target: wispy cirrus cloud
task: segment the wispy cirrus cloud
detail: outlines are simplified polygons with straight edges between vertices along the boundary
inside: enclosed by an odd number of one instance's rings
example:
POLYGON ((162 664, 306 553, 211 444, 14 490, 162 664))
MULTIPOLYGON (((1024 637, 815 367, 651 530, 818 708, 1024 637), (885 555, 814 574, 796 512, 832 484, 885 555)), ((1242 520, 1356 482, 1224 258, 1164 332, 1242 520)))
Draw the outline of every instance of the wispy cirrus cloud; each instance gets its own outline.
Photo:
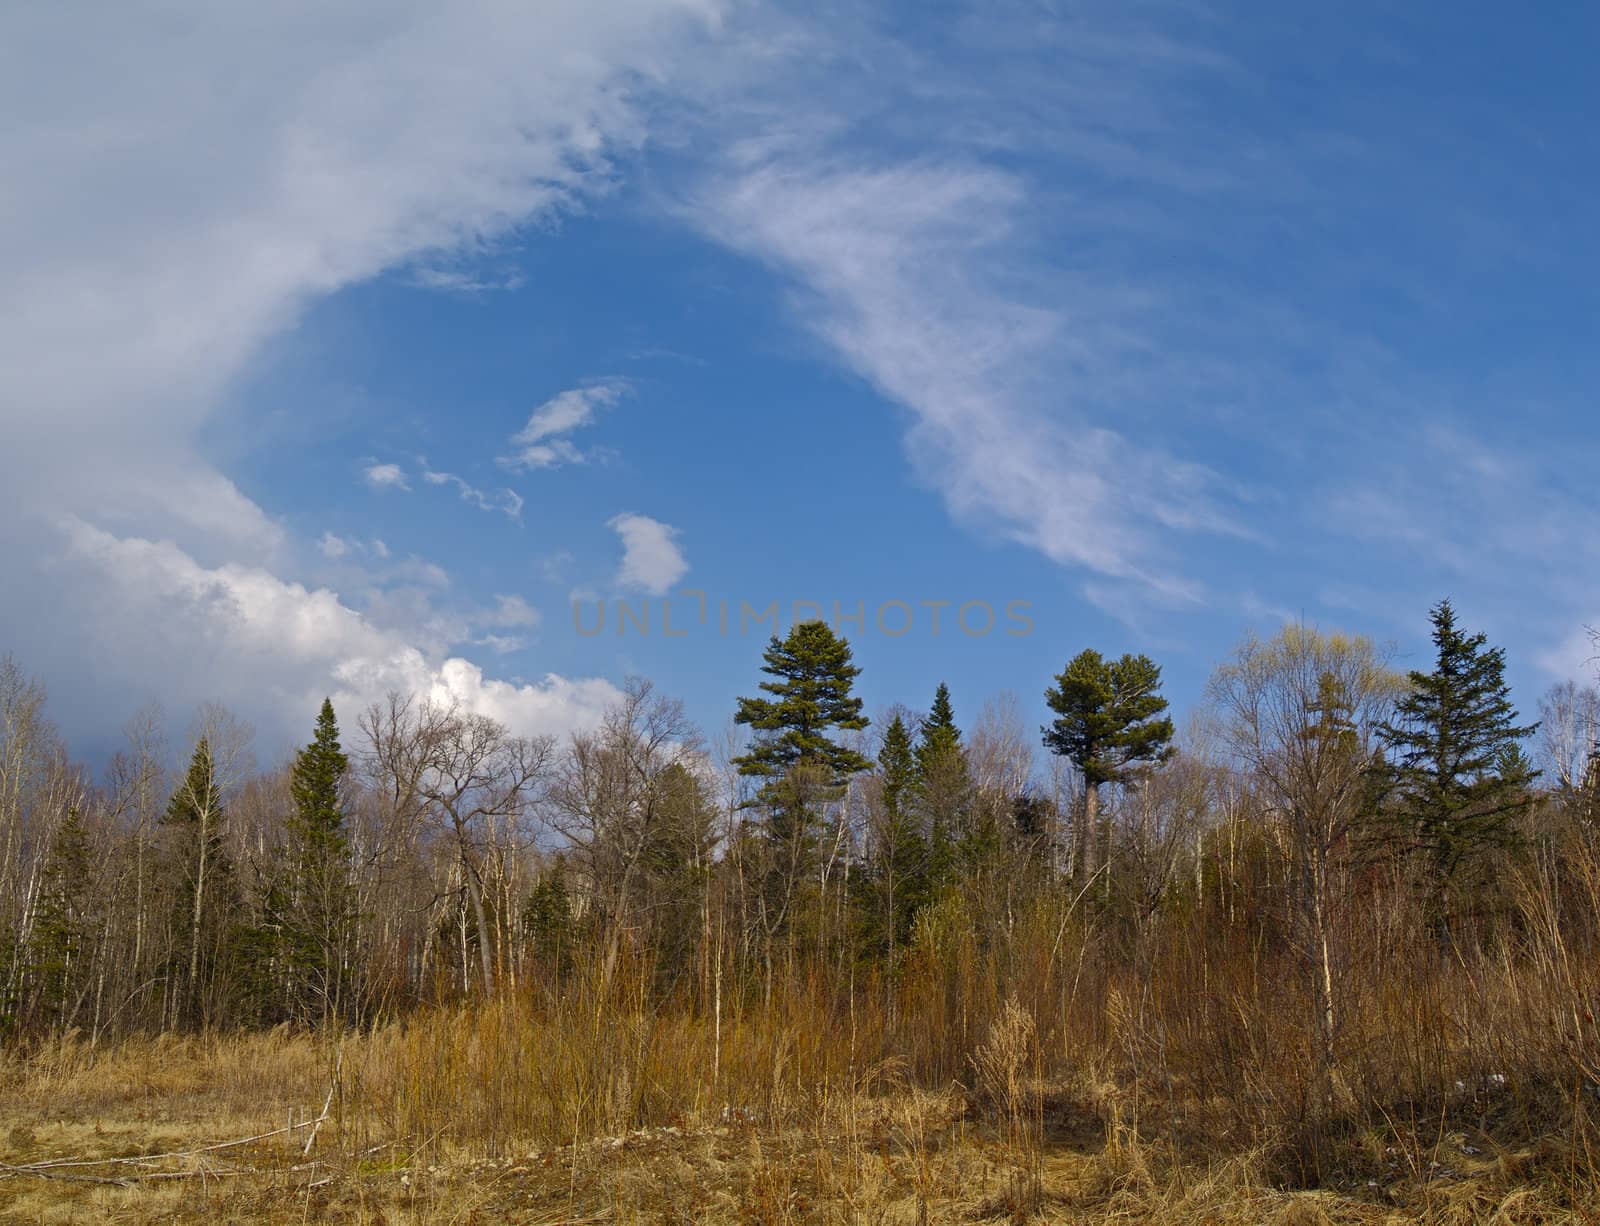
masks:
POLYGON ((425 459, 418 459, 422 479, 430 485, 454 487, 462 500, 484 511, 501 513, 514 522, 520 523, 524 499, 513 490, 504 487, 489 493, 473 485, 455 473, 435 470, 430 467, 425 459))
POLYGON ((1053 559, 1134 584, 1164 600, 1185 603, 1201 598, 1199 584, 1171 566, 1168 532, 1241 534, 1227 484, 1212 470, 1099 424, 1061 401, 1060 353, 1072 347, 1071 316, 1047 298, 1007 284, 1004 270, 1026 244, 1028 186, 1019 176, 970 158, 919 159, 885 164, 852 156, 784 148, 738 166, 710 182, 691 213, 726 241, 789 274, 796 284, 795 312, 840 360, 914 415, 906 446, 916 464, 959 516, 990 525, 1053 559))
POLYGON ((424 266, 414 269, 409 281, 418 288, 471 297, 479 297, 489 293, 514 291, 526 285, 526 277, 516 270, 500 273, 477 272, 465 269, 424 266))

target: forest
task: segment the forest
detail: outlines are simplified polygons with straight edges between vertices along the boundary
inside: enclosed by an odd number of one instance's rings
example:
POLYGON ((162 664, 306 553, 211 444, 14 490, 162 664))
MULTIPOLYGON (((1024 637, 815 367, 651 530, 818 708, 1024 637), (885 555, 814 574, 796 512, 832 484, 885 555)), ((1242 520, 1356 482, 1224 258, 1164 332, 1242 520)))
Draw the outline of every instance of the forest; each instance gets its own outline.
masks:
MULTIPOLYGON (((181 739, 154 707, 136 715, 101 778, 76 765, 22 661, 0 662, 0 1077, 13 1094, 12 1151, 0 1150, 0 1196, 60 1176, 62 1157, 40 1157, 38 1129, 60 1112, 124 1118, 94 1161, 132 1188, 153 1173, 173 1177, 162 1212, 209 1212, 187 1148, 165 1165, 139 1157, 141 1107, 224 1097, 240 1131, 288 1124, 292 1155, 325 1154, 325 1183, 258 1156, 238 1184, 349 1220, 458 1220, 444 1184, 452 1165, 557 1153, 548 1219, 887 1220, 1016 1219, 1375 1221, 1398 1209, 1425 1220, 1576 1221, 1600 1204, 1594 1149, 1600 1090, 1600 692, 1574 678, 1519 714, 1505 679, 1505 655, 1439 602, 1427 666, 1403 673, 1372 639, 1298 623, 1242 639, 1180 723, 1163 696, 1157 662, 1084 649, 1040 685, 1049 722, 1030 724, 1017 696, 972 700, 940 684, 869 719, 854 686, 864 664, 825 621, 775 634, 717 736, 693 727, 679 702, 636 677, 598 726, 561 738, 525 736, 460 706, 395 693, 361 711, 307 710, 307 742, 288 762, 258 765, 248 728, 218 705, 201 710, 181 739)), ((510 1214, 498 1175, 467 1208, 488 1222, 510 1214)))

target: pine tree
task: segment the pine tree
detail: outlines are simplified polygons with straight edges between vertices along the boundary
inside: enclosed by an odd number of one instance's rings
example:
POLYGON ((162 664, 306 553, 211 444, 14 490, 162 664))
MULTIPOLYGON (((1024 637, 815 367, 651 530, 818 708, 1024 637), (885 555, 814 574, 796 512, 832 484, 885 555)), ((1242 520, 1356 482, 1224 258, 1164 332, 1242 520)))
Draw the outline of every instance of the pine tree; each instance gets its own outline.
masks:
POLYGON ((325 699, 317 718, 313 740, 296 755, 290 784, 295 810, 288 823, 291 882, 274 887, 274 896, 283 896, 285 940, 294 984, 295 1009, 303 1015, 326 1020, 340 1011, 345 999, 344 965, 350 917, 349 851, 341 789, 349 762, 340 745, 338 726, 331 700, 325 699))
POLYGON ((795 625, 785 641, 773 636, 764 655, 763 672, 776 680, 761 682, 759 688, 774 698, 739 698, 736 723, 750 725, 759 734, 748 753, 734 760, 741 774, 767 780, 764 791, 802 762, 822 768, 834 786, 871 765, 862 755, 830 738, 831 731, 859 731, 870 723, 861 713, 863 701, 851 693, 853 682, 861 670, 853 664, 849 642, 835 635, 825 622, 811 621, 795 625))
POLYGON ((861 714, 862 700, 850 692, 860 669, 853 664, 850 645, 819 620, 794 625, 785 641, 773 636, 764 656, 763 672, 774 679, 759 686, 770 698, 739 698, 736 722, 751 726, 758 733, 748 753, 733 759, 741 775, 764 780, 756 799, 765 809, 764 833, 767 853, 760 906, 770 957, 772 937, 786 930, 794 937, 796 916, 803 908, 818 847, 818 816, 823 806, 840 795, 849 777, 871 765, 861 754, 833 739, 834 732, 863 730, 870 722, 861 714))
POLYGON ((1069 663, 1046 694, 1046 702, 1059 718, 1042 729, 1044 746, 1073 762, 1084 776, 1085 794, 1082 819, 1075 834, 1074 884, 1080 888, 1093 870, 1094 835, 1098 822, 1100 790, 1104 785, 1127 782, 1141 766, 1163 762, 1172 755, 1173 722, 1164 715, 1169 703, 1159 694, 1160 670, 1146 655, 1126 655, 1115 661, 1104 660, 1095 650, 1084 650, 1069 663))
POLYGON ((1379 734, 1390 757, 1392 785, 1389 812, 1407 844, 1421 852, 1428 867, 1434 902, 1448 907, 1454 887, 1484 868, 1489 854, 1516 842, 1516 821, 1531 805, 1530 785, 1536 775, 1518 743, 1538 729, 1538 725, 1520 725, 1504 677, 1504 650, 1488 647, 1484 633, 1468 635, 1459 630, 1451 603, 1444 599, 1431 612, 1436 659, 1432 672, 1409 672, 1409 691, 1396 705, 1396 717, 1380 727, 1379 734))

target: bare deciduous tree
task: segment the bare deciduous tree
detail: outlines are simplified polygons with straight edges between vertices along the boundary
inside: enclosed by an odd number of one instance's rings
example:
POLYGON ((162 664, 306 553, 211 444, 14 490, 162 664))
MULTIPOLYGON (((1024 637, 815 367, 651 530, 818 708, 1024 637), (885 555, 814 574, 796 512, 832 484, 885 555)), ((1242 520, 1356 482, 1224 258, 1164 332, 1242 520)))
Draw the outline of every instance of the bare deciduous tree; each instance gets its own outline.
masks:
POLYGON ((391 694, 385 704, 376 704, 361 717, 360 726, 367 739, 365 767, 394 814, 449 838, 477 928, 480 968, 485 989, 494 989, 499 955, 484 904, 486 867, 494 856, 521 839, 535 793, 550 764, 554 742, 550 737, 516 737, 493 718, 463 710, 455 701, 443 704, 391 694))
POLYGON ((1262 781, 1285 829, 1292 868, 1298 938, 1310 985, 1318 1052, 1324 1072, 1331 1069, 1338 1018, 1332 911, 1347 892, 1342 887, 1351 837, 1369 795, 1369 767, 1376 743, 1376 729, 1388 716, 1401 684, 1369 639, 1324 632, 1302 625, 1287 625, 1272 639, 1247 638, 1213 677, 1209 689, 1226 748, 1262 781))

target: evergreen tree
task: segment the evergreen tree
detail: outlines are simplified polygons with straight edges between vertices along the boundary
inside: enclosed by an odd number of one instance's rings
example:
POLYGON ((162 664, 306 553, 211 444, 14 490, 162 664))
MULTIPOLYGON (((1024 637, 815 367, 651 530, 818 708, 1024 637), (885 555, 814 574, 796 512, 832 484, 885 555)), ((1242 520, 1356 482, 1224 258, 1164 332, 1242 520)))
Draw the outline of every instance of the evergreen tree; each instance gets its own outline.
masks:
POLYGON ((983 857, 982 841, 970 823, 972 793, 970 772, 946 683, 939 683, 929 715, 921 721, 915 753, 918 789, 917 804, 922 815, 929 856, 929 890, 939 890, 954 877, 958 856, 971 867, 983 857))
POLYGON ((565 858, 558 856, 540 876, 524 905, 522 917, 523 932, 541 969, 557 982, 565 978, 572 966, 575 934, 571 903, 566 881, 565 858))
POLYGON ((347 996, 344 967, 350 920, 349 851, 341 789, 349 762, 340 745, 338 725, 331 700, 325 699, 317 718, 313 740, 296 755, 290 782, 294 811, 288 823, 291 881, 269 886, 269 898, 282 908, 284 933, 293 984, 294 1008, 303 1016, 326 1020, 340 1011, 347 996))
POLYGON ((1164 715, 1169 703, 1159 694, 1160 670, 1146 655, 1126 655, 1115 661, 1104 660, 1095 650, 1084 650, 1069 663, 1046 694, 1046 702, 1059 718, 1042 729, 1044 745, 1054 753, 1068 758, 1084 776, 1085 795, 1082 819, 1075 834, 1074 884, 1081 887, 1093 869, 1094 833, 1098 823, 1100 789, 1107 784, 1126 783, 1140 767, 1165 761, 1172 753, 1173 722, 1164 715))
POLYGON ((860 731, 870 722, 861 714, 862 700, 851 693, 853 681, 860 674, 847 641, 835 635, 825 622, 811 621, 795 625, 785 641, 773 636, 764 655, 763 672, 775 680, 761 682, 759 688, 773 698, 739 698, 736 723, 749 725, 759 733, 749 752, 734 760, 741 774, 766 780, 763 790, 766 799, 774 783, 803 762, 820 768, 835 787, 870 765, 867 758, 830 738, 832 731, 860 731))
POLYGON ((69 810, 54 838, 41 878, 37 914, 32 935, 31 960, 40 1012, 51 1026, 62 1026, 71 1022, 72 1004, 83 975, 92 937, 91 851, 80 812, 75 808, 69 810))
POLYGON ((196 745, 187 774, 173 794, 161 821, 174 902, 173 929, 176 938, 167 980, 174 1016, 183 1024, 197 1028, 219 1021, 233 974, 241 908, 234 868, 224 844, 224 807, 209 741, 203 735, 196 745))
POLYGON ((797 917, 804 913, 819 841, 818 816, 823 806, 840 795, 849 777, 871 765, 865 757, 832 738, 835 731, 856 731, 868 727, 861 700, 852 694, 852 683, 859 674, 847 641, 835 635, 825 622, 813 621, 794 625, 785 641, 773 636, 764 655, 763 672, 773 679, 759 686, 770 698, 739 698, 736 722, 751 726, 758 733, 748 752, 734 760, 741 775, 764 780, 756 799, 765 809, 764 831, 766 847, 760 920, 768 939, 770 981, 772 939, 782 931, 795 938, 797 917))
POLYGON ((862 881, 869 943, 893 960, 897 950, 905 945, 917 910, 928 898, 927 846, 918 827, 915 808, 918 792, 917 762, 909 731, 898 715, 887 728, 878 761, 880 783, 871 860, 862 881))
POLYGON ((1447 905, 1454 886, 1485 866, 1488 853, 1516 842, 1516 820, 1531 804, 1530 786, 1536 775, 1521 750, 1520 741, 1537 730, 1537 725, 1520 725, 1504 677, 1504 649, 1488 647, 1485 634, 1467 635, 1459 629, 1451 603, 1444 599, 1431 612, 1436 659, 1432 672, 1409 672, 1409 691, 1396 705, 1395 718, 1380 727, 1379 734, 1389 754, 1392 786, 1388 816, 1398 825, 1405 843, 1421 852, 1429 870, 1435 902, 1447 905))
POLYGON ((653 941, 658 983, 667 991, 690 974, 703 919, 703 907, 710 878, 715 835, 716 810, 699 778, 679 762, 670 764, 660 775, 656 820, 651 824, 643 853, 648 895, 646 905, 653 920, 653 941))

